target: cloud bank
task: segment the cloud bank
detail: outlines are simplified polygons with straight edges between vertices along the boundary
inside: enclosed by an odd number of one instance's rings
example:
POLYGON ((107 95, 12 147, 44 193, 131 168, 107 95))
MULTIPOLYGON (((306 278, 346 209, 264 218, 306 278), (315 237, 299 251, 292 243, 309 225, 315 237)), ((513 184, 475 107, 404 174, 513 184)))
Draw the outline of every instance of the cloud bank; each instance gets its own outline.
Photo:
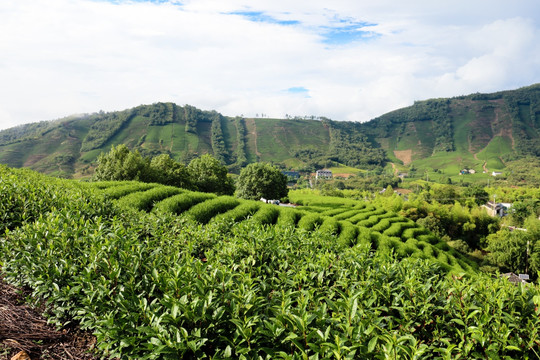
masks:
POLYGON ((68 0, 2 0, 0 8, 0 129, 23 123, 58 118, 76 113, 120 110, 143 104, 165 101, 191 105, 207 110, 214 109, 226 115, 254 116, 262 113, 270 117, 317 115, 339 120, 366 121, 394 109, 412 104, 414 100, 511 89, 540 82, 540 17, 535 0, 454 1, 432 2, 417 0, 399 4, 387 0, 372 2, 301 0, 297 1, 193 0, 180 1, 68 0))

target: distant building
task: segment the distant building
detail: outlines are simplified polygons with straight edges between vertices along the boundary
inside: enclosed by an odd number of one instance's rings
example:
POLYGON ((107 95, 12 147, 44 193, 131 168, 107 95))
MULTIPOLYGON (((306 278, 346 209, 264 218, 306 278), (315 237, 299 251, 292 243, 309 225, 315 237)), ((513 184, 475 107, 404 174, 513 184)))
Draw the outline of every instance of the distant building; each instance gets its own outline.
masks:
POLYGON ((494 176, 502 175, 504 173, 501 172, 493 171, 491 175, 494 176))
POLYGON ((493 217, 497 216, 502 217, 506 215, 508 215, 507 214, 508 209, 513 205, 509 203, 496 203, 492 201, 490 201, 486 204, 482 205, 487 211, 489 215, 493 217))
POLYGON ((408 177, 408 173, 404 172, 400 172, 398 175, 399 178, 404 179, 406 177, 408 177))
POLYGON ((507 273, 501 274, 501 277, 504 277, 508 279, 508 281, 509 281, 516 284, 521 283, 528 283, 529 277, 529 275, 527 274, 520 274, 518 275, 514 273, 510 272, 511 273, 507 273))
POLYGON ((323 169, 321 170, 317 170, 316 173, 316 179, 322 178, 323 179, 328 179, 332 178, 332 171, 331 171, 327 169, 323 169))

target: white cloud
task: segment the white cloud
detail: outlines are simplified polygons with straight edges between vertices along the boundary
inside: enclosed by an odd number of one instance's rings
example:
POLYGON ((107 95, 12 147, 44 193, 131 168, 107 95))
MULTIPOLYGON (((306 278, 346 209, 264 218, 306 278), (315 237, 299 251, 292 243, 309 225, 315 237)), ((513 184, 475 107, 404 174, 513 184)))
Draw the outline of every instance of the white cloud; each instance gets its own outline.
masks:
POLYGON ((119 110, 145 103, 171 101, 219 111, 226 115, 253 115, 263 113, 270 116, 299 115, 319 115, 341 120, 364 121, 420 99, 513 88, 540 82, 540 49, 539 18, 534 0, 524 0, 514 4, 501 0, 430 2, 420 0, 398 3, 387 0, 374 2, 261 0, 256 2, 203 0, 167 3, 89 0, 2 0, 0 7, 0 129, 20 123, 57 118, 74 113, 119 110), (328 41, 329 34, 340 36, 339 29, 349 31, 346 43, 328 41), (309 96, 299 96, 283 90, 292 88, 306 88, 309 96), (360 31, 374 32, 363 37, 353 36, 360 31))

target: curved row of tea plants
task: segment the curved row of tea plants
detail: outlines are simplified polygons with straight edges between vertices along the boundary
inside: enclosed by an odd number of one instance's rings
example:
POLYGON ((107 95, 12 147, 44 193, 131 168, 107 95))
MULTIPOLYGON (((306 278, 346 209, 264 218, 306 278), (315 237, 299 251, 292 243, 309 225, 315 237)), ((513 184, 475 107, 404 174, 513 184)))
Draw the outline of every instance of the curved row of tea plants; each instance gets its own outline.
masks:
POLYGON ((472 270, 477 265, 451 248, 411 220, 364 202, 347 199, 295 194, 295 202, 313 204, 309 206, 303 206, 293 209, 266 204, 257 201, 237 199, 225 196, 218 197, 214 195, 177 189, 160 185, 146 185, 137 190, 136 185, 131 182, 125 185, 115 184, 111 189, 98 182, 91 185, 118 200, 118 204, 147 212, 166 213, 186 216, 205 225, 211 221, 228 220, 235 222, 247 221, 260 225, 288 224, 311 232, 320 227, 336 236, 337 240, 351 246, 358 243, 364 243, 376 251, 395 252, 398 257, 407 257, 430 258, 438 262, 446 269, 455 273, 472 270), (132 191, 121 197, 117 196, 123 189, 132 191), (443 250, 444 256, 438 254, 443 250), (416 240, 405 243, 410 239, 416 240), (309 201, 304 200, 305 195, 309 201))
MULTIPOLYGON (((32 173, 0 167, 0 185, 2 189, 1 216, 12 220, 0 236, 0 270, 5 281, 32 289, 35 297, 48 300, 51 319, 59 323, 74 322, 97 335, 96 347, 106 356, 128 359, 201 358, 268 359, 333 359, 356 358, 377 359, 538 358, 540 326, 540 291, 537 285, 515 286, 504 279, 472 274, 463 277, 451 277, 434 261, 410 258, 400 261, 382 252, 375 256, 367 243, 347 244, 321 227, 335 228, 340 221, 328 220, 311 232, 289 226, 260 226, 251 220, 234 224, 214 218, 205 226, 174 214, 137 212, 119 208, 100 193, 71 181, 53 179, 32 173)), ((364 241, 369 235, 379 239, 378 247, 389 246, 393 239, 343 221, 340 237, 349 229, 355 229, 364 241)), ((240 218, 256 209, 240 203, 237 214, 240 218)), ((300 212, 286 209, 290 221, 300 212)))

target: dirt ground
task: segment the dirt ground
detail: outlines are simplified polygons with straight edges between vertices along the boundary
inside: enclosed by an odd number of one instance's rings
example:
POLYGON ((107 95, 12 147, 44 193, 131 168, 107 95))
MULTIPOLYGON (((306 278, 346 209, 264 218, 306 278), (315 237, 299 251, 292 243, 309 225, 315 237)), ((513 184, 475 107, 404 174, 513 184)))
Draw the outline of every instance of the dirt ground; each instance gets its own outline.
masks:
POLYGON ((412 159, 412 151, 410 148, 409 150, 405 150, 397 151, 399 150, 394 150, 394 154, 398 159, 402 161, 404 165, 407 165, 411 163, 412 159))
POLYGON ((0 276, 0 360, 9 360, 14 359, 23 360, 52 359, 57 360, 72 359, 88 360, 99 359, 90 353, 95 343, 95 338, 90 334, 81 331, 74 327, 58 330, 53 326, 48 324, 45 318, 40 315, 43 309, 36 310, 23 303, 24 295, 15 288, 5 283, 0 276), (24 351, 30 356, 24 356, 20 351, 24 351))

